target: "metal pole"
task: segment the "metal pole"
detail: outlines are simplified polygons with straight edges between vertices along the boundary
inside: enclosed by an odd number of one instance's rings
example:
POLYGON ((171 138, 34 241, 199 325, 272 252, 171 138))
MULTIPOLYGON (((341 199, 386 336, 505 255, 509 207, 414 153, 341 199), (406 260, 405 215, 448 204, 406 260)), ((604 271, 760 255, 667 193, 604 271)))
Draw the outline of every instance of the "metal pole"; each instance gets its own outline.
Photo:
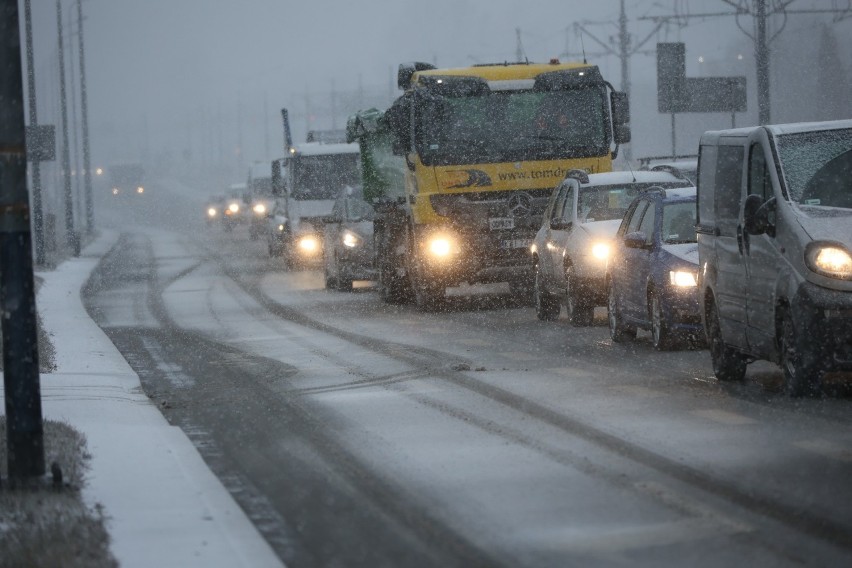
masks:
POLYGON ((767 17, 766 4, 766 0, 756 0, 757 7, 756 11, 757 25, 757 30, 755 46, 756 50, 757 83, 757 88, 759 115, 759 124, 769 124, 771 119, 770 105, 769 64, 769 49, 767 44, 766 29, 767 17))
POLYGON ((67 244, 71 248, 73 256, 79 256, 79 242, 76 236, 75 229, 73 198, 70 176, 70 152, 65 75, 62 18, 61 1, 57 0, 56 5, 57 11, 60 86, 60 98, 63 144, 63 173, 65 208, 65 219, 67 244))
MULTIPOLYGON (((31 163, 32 179, 33 226, 35 239, 35 264, 40 265, 45 265, 41 184, 40 160, 33 159, 31 163)), ((33 129, 38 125, 37 114, 37 103, 34 64, 34 54, 32 38, 31 0, 24 0, 25 11, 26 49, 27 65, 29 120, 30 125, 33 129)))
POLYGON ((672 156, 673 160, 677 155, 676 150, 676 113, 672 112, 671 115, 671 128, 672 156))
MULTIPOLYGON (((621 0, 620 5, 619 30, 619 54, 621 66, 621 90, 627 95, 628 101, 630 97, 629 59, 630 39, 627 24, 627 18, 624 0, 621 0)), ((624 150, 625 159, 629 162, 632 158, 632 153, 631 144, 627 144, 624 150)))
POLYGON ((94 231, 94 210, 90 158, 90 153, 88 123, 87 95, 85 65, 82 5, 82 0, 77 0, 77 7, 78 16, 79 58, 82 132, 84 188, 85 192, 86 224, 89 235, 94 231))
POLYGON ((44 475, 45 468, 36 325, 32 247, 26 177, 25 131, 18 0, 0 0, 0 80, 0 166, 0 267, 0 306, 2 331, 8 472, 11 479, 25 479, 44 475))

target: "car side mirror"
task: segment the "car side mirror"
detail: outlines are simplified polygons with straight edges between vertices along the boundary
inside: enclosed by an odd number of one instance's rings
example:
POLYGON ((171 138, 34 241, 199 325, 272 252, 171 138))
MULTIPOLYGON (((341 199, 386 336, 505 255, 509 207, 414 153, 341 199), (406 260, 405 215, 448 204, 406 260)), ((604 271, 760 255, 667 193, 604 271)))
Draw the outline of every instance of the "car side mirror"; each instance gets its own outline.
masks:
POLYGON ((775 233, 772 220, 775 209, 775 198, 773 197, 763 203, 762 197, 756 194, 751 194, 745 199, 743 210, 743 227, 746 233, 753 235, 758 235, 766 233, 773 237, 775 233))
POLYGON ((570 230, 573 225, 572 221, 567 221, 561 218, 553 218, 550 222, 550 228, 553 230, 570 230))
POLYGON ((647 236, 642 232, 637 231, 629 233, 624 236, 624 245, 629 248, 640 249, 646 248, 647 236))

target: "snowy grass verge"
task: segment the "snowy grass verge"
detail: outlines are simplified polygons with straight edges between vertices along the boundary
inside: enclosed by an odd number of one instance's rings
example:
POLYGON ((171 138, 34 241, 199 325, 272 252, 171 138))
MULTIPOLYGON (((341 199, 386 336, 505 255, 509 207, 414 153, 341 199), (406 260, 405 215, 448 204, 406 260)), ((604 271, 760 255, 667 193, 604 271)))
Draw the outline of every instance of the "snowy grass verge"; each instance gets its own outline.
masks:
POLYGON ((10 490, 8 482, 5 416, 0 416, 0 475, 3 479, 3 485, 0 489, 0 568, 25 566, 30 567, 114 567, 118 565, 109 550, 109 538, 103 513, 98 507, 91 509, 84 504, 79 491, 85 482, 84 476, 90 456, 87 452, 85 436, 64 423, 46 420, 44 424, 45 464, 59 463, 63 473, 63 489, 54 491, 46 484, 41 489, 10 490))

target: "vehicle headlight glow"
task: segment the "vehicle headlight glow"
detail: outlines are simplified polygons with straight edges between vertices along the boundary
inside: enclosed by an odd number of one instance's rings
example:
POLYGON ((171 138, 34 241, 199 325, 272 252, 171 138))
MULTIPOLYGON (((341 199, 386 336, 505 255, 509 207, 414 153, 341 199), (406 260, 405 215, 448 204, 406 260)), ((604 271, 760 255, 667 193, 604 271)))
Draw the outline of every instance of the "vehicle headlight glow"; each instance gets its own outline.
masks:
POLYGON ((592 248, 592 255, 596 258, 603 260, 608 258, 610 252, 610 248, 609 244, 605 243, 595 243, 592 248))
POLYGON ((345 246, 350 248, 354 248, 360 244, 362 239, 357 235, 349 231, 345 231, 342 235, 342 241, 345 246))
POLYGON ((136 193, 145 193, 145 188, 140 185, 140 186, 136 188, 136 193))
POLYGON ((319 242, 317 238, 313 236, 303 236, 298 241, 298 246, 301 251, 306 254, 312 254, 318 251, 320 247, 319 242))
POLYGON ((259 204, 254 205, 253 210, 255 213, 260 214, 264 214, 266 211, 266 205, 262 203, 257 203, 259 204))
POLYGON ((670 285, 678 287, 697 287, 697 280, 696 273, 689 271, 670 271, 670 285))
POLYGON ((428 252, 434 257, 439 258, 446 258, 453 252, 454 244, 453 240, 449 237, 445 236, 435 236, 428 241, 427 248, 428 252))
POLYGON ((848 280, 852 280, 852 255, 839 245, 827 244, 818 244, 816 243, 807 248, 805 255, 806 261, 810 269, 817 273, 827 277, 848 280))
POLYGON ((236 203, 233 203, 229 204, 228 209, 231 213, 237 213, 239 210, 239 205, 236 203))
POLYGON ((118 195, 119 193, 119 189, 117 188, 113 188, 112 190, 112 194, 114 195, 118 195))
POLYGON ((214 207, 210 207, 207 211, 209 217, 215 217, 217 213, 217 211, 214 207))
POLYGON ((285 228, 285 227, 283 224, 279 224, 278 226, 278 230, 279 232, 283 232, 285 228))

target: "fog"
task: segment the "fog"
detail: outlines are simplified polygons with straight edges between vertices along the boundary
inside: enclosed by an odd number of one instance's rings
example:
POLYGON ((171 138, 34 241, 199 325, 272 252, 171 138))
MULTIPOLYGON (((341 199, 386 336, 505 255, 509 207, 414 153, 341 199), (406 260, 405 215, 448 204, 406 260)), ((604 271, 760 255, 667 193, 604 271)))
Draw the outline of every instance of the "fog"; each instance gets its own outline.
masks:
MULTIPOLYGON (((342 128, 349 112, 370 106, 385 107, 396 94, 395 69, 401 61, 422 60, 446 67, 516 60, 518 52, 531 61, 582 59, 582 51, 617 88, 622 82, 619 59, 605 52, 595 38, 617 49, 619 0, 592 2, 549 0, 373 0, 357 3, 338 0, 301 1, 262 0, 220 3, 198 0, 83 0, 86 62, 93 168, 121 161, 142 161, 162 171, 203 172, 212 184, 241 181, 250 162, 271 159, 283 152, 279 108, 290 108, 296 140, 309 128, 342 128), (591 34, 579 39, 577 22, 591 34)), ((627 0, 626 9, 633 45, 651 36, 630 60, 633 156, 671 153, 671 116, 657 113, 655 42, 685 41, 688 76, 742 75, 748 78, 748 112, 734 116, 736 126, 757 123, 753 44, 732 17, 675 19, 656 30, 647 16, 732 11, 723 0, 627 0)), ((777 15, 769 20, 770 33, 781 32, 772 45, 773 122, 852 117, 847 97, 852 49, 852 18, 840 20, 830 14, 792 14, 786 19, 777 15), (821 72, 818 57, 823 36, 836 43, 834 62, 821 72), (817 96, 818 73, 829 74, 836 94, 817 96)), ((32 2, 39 123, 60 125, 56 4, 51 2, 32 2)), ((704 130, 731 126, 730 114, 692 114, 677 116, 677 153, 696 152, 697 138, 704 130)), ((69 102, 79 104, 78 66, 75 1, 62 0, 69 102)), ((846 3, 833 0, 798 0, 789 7, 799 10, 846 8, 846 3)), ((754 30, 751 16, 741 16, 738 23, 747 32, 754 30)), ((69 112, 69 120, 79 122, 79 112, 69 112)), ((79 161, 79 150, 72 152, 72 160, 79 161)))

